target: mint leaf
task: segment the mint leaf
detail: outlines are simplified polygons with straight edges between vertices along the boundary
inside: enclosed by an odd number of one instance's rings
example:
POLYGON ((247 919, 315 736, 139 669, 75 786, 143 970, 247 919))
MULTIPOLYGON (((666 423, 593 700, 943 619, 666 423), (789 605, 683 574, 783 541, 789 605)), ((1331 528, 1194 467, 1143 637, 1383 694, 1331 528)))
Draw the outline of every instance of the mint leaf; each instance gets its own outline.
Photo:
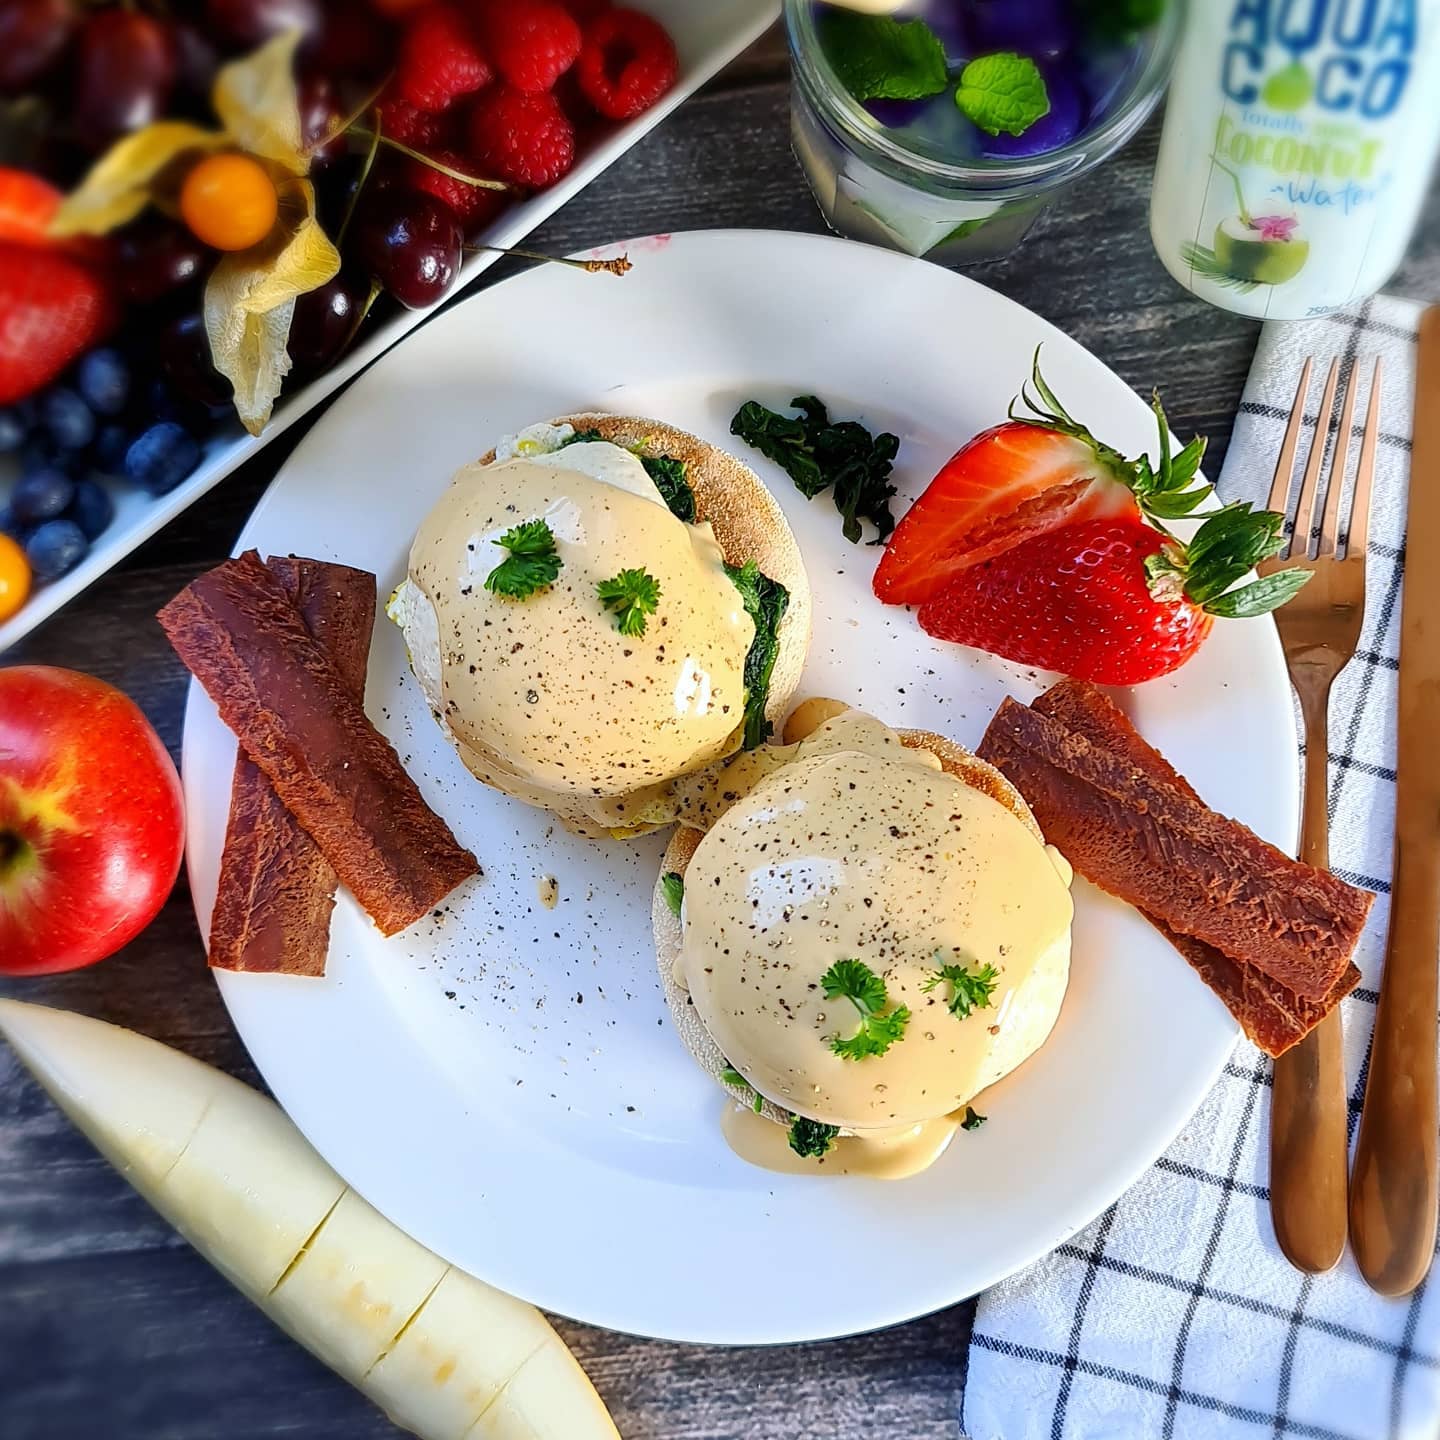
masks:
POLYGON ((949 84, 944 49, 934 31, 922 20, 898 21, 889 17, 835 11, 826 16, 822 31, 822 45, 843 86, 858 100, 883 99, 920 99, 942 93, 949 84))
POLYGON ((980 129, 993 136, 1003 132, 1019 137, 1034 123, 1049 113, 1050 103, 1044 79, 1034 61, 1013 52, 1000 52, 971 60, 962 71, 955 98, 960 110, 980 129))

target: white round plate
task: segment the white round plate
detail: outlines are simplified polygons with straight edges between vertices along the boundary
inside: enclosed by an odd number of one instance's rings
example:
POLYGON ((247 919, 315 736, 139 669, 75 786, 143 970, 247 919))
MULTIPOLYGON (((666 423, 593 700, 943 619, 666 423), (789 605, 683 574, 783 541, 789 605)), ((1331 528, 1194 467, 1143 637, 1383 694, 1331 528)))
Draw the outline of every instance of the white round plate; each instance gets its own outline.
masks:
MULTIPOLYGON (((1054 1036, 1031 1062, 984 1097, 985 1128, 961 1135, 930 1172, 903 1182, 771 1175, 736 1159, 720 1138, 721 1096, 672 1033, 655 971, 648 914, 662 838, 608 845, 578 839, 471 779, 432 723, 394 627, 380 619, 372 651, 366 707, 432 803, 485 866, 434 915, 389 941, 341 894, 325 979, 219 974, 223 996, 252 1056, 279 1100, 329 1163, 393 1221, 452 1262, 509 1292, 578 1320, 654 1337, 716 1343, 788 1342, 838 1336, 910 1319, 974 1294, 1052 1249, 1112 1202, 1165 1148, 1213 1082, 1237 1034, 1226 1012, 1157 933, 1133 911, 1077 883, 1073 977, 1054 1036), (554 910, 537 899, 544 876, 560 884, 554 910)), ((900 509, 964 440, 1003 417, 1041 342, 1047 376, 1072 411, 1119 448, 1137 454, 1155 441, 1148 406, 1082 347, 1006 298, 935 266, 838 240, 782 233, 708 232, 630 242, 634 271, 622 281, 544 266, 440 314, 365 373, 300 444, 248 524, 237 547, 335 560, 376 572, 382 600, 403 576, 410 537, 455 470, 508 433, 556 414, 594 409, 661 418, 744 453, 727 431, 739 403, 817 393, 840 415, 900 434, 900 509)), ((868 586, 878 551, 846 544, 831 500, 805 501, 777 468, 748 455, 784 507, 807 558, 815 599, 815 634, 802 693, 840 696, 897 725, 931 728, 973 745, 1004 694, 1033 697, 1045 677, 923 636, 909 612, 880 606, 868 586)), ((1137 724, 1217 808, 1291 847, 1297 806, 1289 692, 1272 624, 1222 622, 1195 661, 1126 698, 1137 724)), ((202 927, 209 929, 235 746, 203 693, 191 686, 184 740, 190 878, 202 927)))

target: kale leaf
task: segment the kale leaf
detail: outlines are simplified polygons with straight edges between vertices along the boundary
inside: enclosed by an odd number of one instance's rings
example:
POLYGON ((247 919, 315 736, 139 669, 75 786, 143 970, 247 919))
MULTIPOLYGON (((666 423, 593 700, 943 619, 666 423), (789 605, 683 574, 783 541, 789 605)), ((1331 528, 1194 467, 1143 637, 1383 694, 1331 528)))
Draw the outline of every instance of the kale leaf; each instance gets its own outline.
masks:
POLYGON ((821 1158, 831 1149, 839 1132, 838 1127, 809 1119, 798 1115, 789 1129, 789 1146, 801 1158, 821 1158))
POLYGON ((869 520, 877 529, 876 543, 884 542, 896 525, 888 503, 896 488, 889 481, 900 440, 888 431, 874 436, 856 421, 831 422, 826 406, 814 396, 800 396, 790 402, 802 415, 787 417, 752 400, 742 405, 732 420, 731 431, 787 471, 801 493, 810 499, 832 488, 835 505, 844 518, 843 533, 852 544, 861 541, 861 521, 869 520))
POLYGON ((661 494, 672 514, 685 523, 694 524, 697 518, 696 498, 687 478, 684 462, 665 456, 640 455, 641 463, 661 494))

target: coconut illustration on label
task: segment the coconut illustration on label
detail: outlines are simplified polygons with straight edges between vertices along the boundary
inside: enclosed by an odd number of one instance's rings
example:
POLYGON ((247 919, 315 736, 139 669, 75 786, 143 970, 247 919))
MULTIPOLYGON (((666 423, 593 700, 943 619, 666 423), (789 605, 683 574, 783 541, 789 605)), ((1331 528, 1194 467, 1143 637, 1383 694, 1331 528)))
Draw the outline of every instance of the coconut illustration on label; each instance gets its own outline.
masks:
POLYGON ((1171 89, 1151 203, 1151 233, 1163 264, 1185 288, 1216 305, 1261 319, 1298 319, 1330 313, 1378 290, 1399 265, 1423 203, 1440 138, 1440 87, 1427 82, 1440 68, 1440 0, 1191 0, 1171 89))
POLYGON ((1188 242, 1183 248, 1185 262, 1198 274, 1232 288, 1252 289, 1260 284, 1279 285, 1295 279, 1305 265, 1310 249, 1309 242, 1299 232, 1299 219, 1291 213, 1252 214, 1246 203, 1238 174, 1216 158, 1213 164, 1232 179, 1239 211, 1222 219, 1215 229, 1212 249, 1188 242))

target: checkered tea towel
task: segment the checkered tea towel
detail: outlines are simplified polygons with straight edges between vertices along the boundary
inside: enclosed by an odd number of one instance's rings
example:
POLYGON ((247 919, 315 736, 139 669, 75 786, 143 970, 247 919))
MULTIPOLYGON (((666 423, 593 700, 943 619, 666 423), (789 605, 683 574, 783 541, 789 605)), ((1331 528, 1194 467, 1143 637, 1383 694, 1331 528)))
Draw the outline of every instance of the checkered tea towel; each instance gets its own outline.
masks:
MULTIPOLYGON (((1349 1257, 1329 1276, 1303 1277, 1286 1263, 1273 1236, 1267 1192, 1270 1063, 1243 1040, 1199 1112, 1153 1169, 1097 1221, 1041 1262, 980 1297, 959 1428, 973 1440, 1254 1440, 1302 1436, 1310 1440, 1435 1440, 1440 1434, 1440 1269, 1410 1299, 1382 1300, 1365 1286, 1349 1257)), ((1358 1121, 1386 932, 1393 823, 1397 653, 1417 304, 1381 297, 1341 314, 1299 324, 1264 327, 1218 489, 1225 499, 1265 500, 1304 356, 1326 357, 1313 382, 1311 406, 1317 408, 1329 355, 1359 366, 1362 387, 1368 384, 1370 356, 1385 359, 1384 401, 1367 576, 1368 611, 1360 650, 1336 687, 1331 710, 1330 853, 1338 875, 1379 895, 1357 957, 1364 979, 1343 1007, 1352 1140, 1358 1121)), ((1367 398, 1361 388, 1351 466, 1367 398)))

